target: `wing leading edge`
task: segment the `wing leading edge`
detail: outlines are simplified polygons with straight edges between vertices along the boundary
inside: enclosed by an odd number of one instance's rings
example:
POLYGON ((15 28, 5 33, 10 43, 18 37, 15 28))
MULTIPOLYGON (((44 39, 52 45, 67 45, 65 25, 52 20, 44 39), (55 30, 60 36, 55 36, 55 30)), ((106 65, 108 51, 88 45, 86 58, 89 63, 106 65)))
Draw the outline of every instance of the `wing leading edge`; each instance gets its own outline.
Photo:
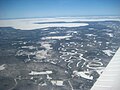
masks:
POLYGON ((109 63, 101 75, 95 83, 91 89, 92 90, 120 90, 120 48, 119 48, 109 63))

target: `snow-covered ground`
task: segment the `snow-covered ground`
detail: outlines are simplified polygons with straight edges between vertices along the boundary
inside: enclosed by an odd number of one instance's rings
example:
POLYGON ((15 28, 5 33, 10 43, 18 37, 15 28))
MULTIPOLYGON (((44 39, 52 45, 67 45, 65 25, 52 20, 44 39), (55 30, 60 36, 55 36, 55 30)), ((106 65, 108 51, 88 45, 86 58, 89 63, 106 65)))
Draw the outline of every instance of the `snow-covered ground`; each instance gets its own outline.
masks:
POLYGON ((4 20, 0 20, 0 27, 12 27, 16 29, 26 30, 30 30, 42 28, 53 27, 74 27, 85 26, 89 24, 87 23, 73 23, 71 22, 80 21, 106 21, 111 20, 116 21, 120 21, 120 17, 118 16, 102 16, 104 17, 100 16, 90 16, 92 17, 86 16, 88 17, 65 17, 49 18, 37 18, 21 19, 16 19, 4 20), (56 22, 68 22, 66 23, 54 23, 56 22), (55 22, 53 23, 48 23, 50 22, 55 22))
POLYGON ((0 65, 0 71, 5 69, 5 64, 1 64, 3 65, 0 65))
POLYGON ((52 74, 52 71, 46 71, 42 72, 32 71, 28 74, 31 75, 39 75, 48 74, 52 74))
POLYGON ((103 50, 103 52, 109 56, 113 56, 113 54, 116 53, 110 50, 103 50))
POLYGON ((109 37, 113 37, 113 34, 111 33, 106 33, 109 37))
POLYGON ((45 59, 47 56, 47 50, 39 50, 41 51, 37 51, 36 54, 36 58, 39 59, 45 59))
POLYGON ((62 39, 69 38, 72 36, 53 36, 49 37, 45 37, 41 38, 44 40, 49 39, 60 39, 58 40, 62 39))
POLYGON ((48 50, 52 49, 51 44, 47 42, 41 42, 41 46, 45 48, 47 50, 48 50))
MULTIPOLYGON (((50 27, 76 27, 89 25, 86 23, 46 23, 45 25, 45 22, 47 22, 46 18, 43 24, 36 24, 37 22, 41 22, 41 19, 35 20, 37 19, 16 19, 14 20, 0 20, 0 27, 12 27, 16 29, 26 30, 30 30, 44 28, 42 29, 45 30, 47 29, 44 29, 45 28, 50 27)), ((48 20, 49 22, 49 19, 48 20)))
POLYGON ((20 48, 30 49, 32 49, 30 50, 37 48, 33 46, 23 46, 20 48))
POLYGON ((98 70, 102 70, 106 67, 103 67, 103 63, 98 61, 93 61, 89 63, 86 67, 90 69, 98 70))
POLYGON ((97 36, 93 34, 84 34, 87 36, 91 37, 92 36, 97 36))
POLYGON ((51 82, 53 85, 62 86, 63 86, 63 82, 65 81, 59 80, 51 80, 51 82))
POLYGON ((79 72, 77 71, 73 71, 74 75, 80 76, 84 78, 92 80, 93 78, 93 76, 91 76, 89 71, 83 71, 79 72))

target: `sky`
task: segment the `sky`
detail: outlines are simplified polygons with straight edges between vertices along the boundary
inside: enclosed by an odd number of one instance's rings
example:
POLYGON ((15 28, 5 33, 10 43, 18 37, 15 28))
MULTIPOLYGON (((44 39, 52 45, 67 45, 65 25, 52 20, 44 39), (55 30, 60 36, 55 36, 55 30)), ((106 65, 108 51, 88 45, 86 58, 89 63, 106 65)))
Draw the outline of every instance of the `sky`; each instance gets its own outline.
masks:
POLYGON ((119 16, 120 14, 120 0, 0 0, 0 18, 19 18, 36 17, 56 17, 73 16, 87 16, 92 15, 96 16, 101 15, 115 15, 119 16))

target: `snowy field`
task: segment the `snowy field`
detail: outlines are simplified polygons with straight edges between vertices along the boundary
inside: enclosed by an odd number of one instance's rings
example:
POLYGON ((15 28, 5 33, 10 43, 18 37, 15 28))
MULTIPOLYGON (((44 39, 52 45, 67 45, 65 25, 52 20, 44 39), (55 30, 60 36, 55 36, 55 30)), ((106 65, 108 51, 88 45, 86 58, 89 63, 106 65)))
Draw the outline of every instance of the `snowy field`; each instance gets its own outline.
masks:
POLYGON ((89 24, 87 23, 73 23, 71 22, 84 21, 112 21, 110 20, 115 21, 120 21, 120 17, 118 16, 105 16, 107 17, 103 16, 105 17, 96 16, 92 16, 90 17, 65 17, 49 18, 38 18, 22 19, 14 19, 4 20, 0 20, 0 27, 12 27, 16 29, 26 30, 30 30, 43 28, 52 27, 74 27, 85 26, 89 24), (62 23, 54 23, 56 22, 64 22, 62 23), (50 22, 55 22, 53 23, 48 23, 50 22))
POLYGON ((5 69, 5 64, 1 65, 0 66, 0 71, 5 69))
POLYGON ((58 40, 62 39, 69 38, 73 36, 52 36, 50 37, 43 37, 42 40, 53 39, 60 39, 58 40))

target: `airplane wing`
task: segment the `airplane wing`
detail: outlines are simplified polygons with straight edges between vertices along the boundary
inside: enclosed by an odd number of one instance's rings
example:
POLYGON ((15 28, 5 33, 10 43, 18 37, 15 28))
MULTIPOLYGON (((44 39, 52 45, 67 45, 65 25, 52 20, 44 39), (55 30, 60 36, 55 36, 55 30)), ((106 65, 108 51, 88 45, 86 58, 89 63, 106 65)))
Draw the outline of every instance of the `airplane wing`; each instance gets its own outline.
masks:
POLYGON ((120 48, 119 48, 109 63, 103 72, 95 83, 91 89, 92 90, 120 90, 120 48))

